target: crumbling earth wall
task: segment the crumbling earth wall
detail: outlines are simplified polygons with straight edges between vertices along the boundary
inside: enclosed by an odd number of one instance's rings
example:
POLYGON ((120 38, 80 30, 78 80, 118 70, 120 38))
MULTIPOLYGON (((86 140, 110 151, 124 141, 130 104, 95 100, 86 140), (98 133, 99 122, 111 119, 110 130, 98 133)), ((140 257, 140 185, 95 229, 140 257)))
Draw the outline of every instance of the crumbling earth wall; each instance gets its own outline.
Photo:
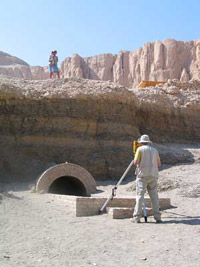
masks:
MULTIPOLYGON (((32 81, 0 78, 0 142, 1 146, 0 157, 1 181, 24 181, 36 179, 38 175, 49 167, 59 163, 70 162, 80 165, 91 173, 95 179, 118 179, 132 159, 132 141, 142 134, 149 134, 154 143, 183 142, 198 142, 200 138, 200 127, 199 82, 194 86, 183 88, 174 83, 162 87, 141 89, 130 89, 108 82, 95 81, 79 79, 67 79, 40 81, 32 81)), ((179 156, 171 151, 160 147, 161 159, 166 163, 170 163, 170 155, 173 155, 173 163, 188 161, 192 160, 191 155, 184 151, 179 156)))

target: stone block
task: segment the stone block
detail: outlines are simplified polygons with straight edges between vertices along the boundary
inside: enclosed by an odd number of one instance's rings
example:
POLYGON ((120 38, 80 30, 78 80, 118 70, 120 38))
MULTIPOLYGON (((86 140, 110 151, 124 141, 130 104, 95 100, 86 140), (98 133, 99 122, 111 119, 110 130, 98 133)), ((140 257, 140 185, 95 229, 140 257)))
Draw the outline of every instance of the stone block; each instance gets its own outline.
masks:
MULTIPOLYGON (((101 208, 107 199, 108 198, 94 197, 77 197, 76 200, 76 215, 77 217, 86 216, 98 215, 101 208)), ((108 203, 107 207, 128 208, 133 208, 135 205, 135 198, 131 197, 115 197, 108 203)), ((161 211, 162 209, 166 209, 171 207, 170 198, 160 198, 159 201, 161 211)), ((147 211, 151 206, 151 202, 149 198, 145 198, 146 204, 147 211)), ((125 213, 130 211, 123 211, 125 213)))
MULTIPOLYGON (((112 208, 114 207, 108 207, 106 210, 107 214, 108 212, 108 217, 114 219, 123 219, 132 218, 133 216, 133 214, 134 208, 125 208, 121 207, 121 208, 116 207, 112 208)), ((151 216, 153 213, 152 214, 152 209, 150 208, 146 208, 146 210, 147 216, 151 216)))

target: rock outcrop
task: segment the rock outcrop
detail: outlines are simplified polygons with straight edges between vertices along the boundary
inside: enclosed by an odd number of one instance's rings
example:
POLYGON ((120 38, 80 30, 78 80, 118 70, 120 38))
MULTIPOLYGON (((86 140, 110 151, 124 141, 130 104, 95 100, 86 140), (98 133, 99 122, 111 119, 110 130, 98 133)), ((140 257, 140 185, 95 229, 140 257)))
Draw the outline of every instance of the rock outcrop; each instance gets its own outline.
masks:
POLYGON ((178 79, 182 81, 188 81, 193 78, 200 78, 200 40, 183 42, 171 39, 167 39, 162 42, 158 41, 144 44, 143 48, 141 48, 135 51, 120 51, 117 55, 107 54, 91 57, 83 58, 76 54, 75 54, 70 58, 66 58, 61 65, 61 72, 64 77, 74 77, 107 81, 108 80, 115 82, 128 87, 134 87, 139 84, 143 80, 155 80, 166 81, 169 79, 178 79))
POLYGON ((19 78, 40 80, 47 79, 49 78, 48 67, 33 66, 29 66, 26 62, 16 57, 10 55, 1 51, 0 52, 0 74, 6 76, 19 78))
POLYGON ((10 55, 1 51, 0 52, 0 74, 7 76, 14 77, 29 79, 32 79, 33 77, 31 72, 30 67, 26 62, 16 57, 10 55))
POLYGON ((154 143, 162 143, 162 146, 156 145, 160 151, 162 161, 168 164, 193 160, 192 156, 186 151, 182 151, 178 154, 173 153, 169 148, 165 150, 165 143, 172 142, 200 142, 200 80, 195 80, 188 82, 169 81, 165 84, 150 88, 138 89, 130 89, 113 83, 109 81, 105 82, 99 81, 70 78, 41 81, 1 78, 0 80, 0 141, 1 145, 0 156, 1 181, 28 180, 36 178, 42 171, 55 164, 67 162, 78 164, 86 169, 97 179, 118 179, 122 174, 132 158, 132 141, 144 133, 149 134, 154 143))

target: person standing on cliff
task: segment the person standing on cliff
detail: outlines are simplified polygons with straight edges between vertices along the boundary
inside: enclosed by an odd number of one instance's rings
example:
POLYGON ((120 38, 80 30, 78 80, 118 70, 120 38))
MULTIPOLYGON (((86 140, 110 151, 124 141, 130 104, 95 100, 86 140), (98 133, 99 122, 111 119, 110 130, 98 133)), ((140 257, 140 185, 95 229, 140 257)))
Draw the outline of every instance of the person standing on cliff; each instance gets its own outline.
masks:
POLYGON ((152 142, 150 140, 148 135, 142 135, 138 141, 141 145, 137 150, 134 159, 134 164, 137 166, 136 171, 136 203, 133 215, 133 222, 140 223, 140 219, 142 216, 142 203, 143 205, 145 191, 147 190, 151 200, 154 217, 157 223, 161 223, 161 215, 159 211, 159 203, 157 187, 158 173, 158 169, 161 165, 160 158, 157 150, 151 146, 152 142))
POLYGON ((52 51, 50 56, 49 59, 49 66, 50 78, 53 78, 53 74, 56 73, 58 78, 60 78, 60 75, 59 70, 57 65, 58 61, 57 52, 56 50, 54 51, 52 51))

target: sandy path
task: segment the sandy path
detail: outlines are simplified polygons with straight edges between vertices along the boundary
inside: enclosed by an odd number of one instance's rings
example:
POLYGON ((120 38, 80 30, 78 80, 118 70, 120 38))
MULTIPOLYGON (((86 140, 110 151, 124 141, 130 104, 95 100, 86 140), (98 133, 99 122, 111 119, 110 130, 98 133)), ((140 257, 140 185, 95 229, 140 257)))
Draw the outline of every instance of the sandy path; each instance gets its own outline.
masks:
MULTIPOLYGON (((195 267, 200 266, 200 199, 199 195, 200 173, 200 164, 197 162, 189 165, 185 164, 164 169, 160 173, 160 179, 173 180, 178 182, 179 186, 173 190, 160 193, 160 197, 170 197, 172 205, 176 208, 166 210, 162 215, 164 222, 163 224, 155 224, 150 217, 149 223, 133 224, 130 219, 118 220, 109 219, 106 214, 97 216, 87 217, 75 217, 68 206, 67 202, 63 201, 63 196, 50 194, 42 195, 32 193, 28 190, 21 190, 14 188, 6 193, 0 194, 1 198, 0 202, 0 267, 42 267, 46 266, 63 267, 61 266, 84 267, 96 266, 101 267, 109 267, 118 266, 122 267, 145 266, 157 266, 161 267, 172 266, 178 266, 195 267)), ((128 182, 121 186, 118 192, 118 196, 122 194, 135 195, 135 192, 127 191, 135 182, 128 182)), ((97 187, 104 192, 98 195, 109 195, 111 186, 103 183, 97 187)))

